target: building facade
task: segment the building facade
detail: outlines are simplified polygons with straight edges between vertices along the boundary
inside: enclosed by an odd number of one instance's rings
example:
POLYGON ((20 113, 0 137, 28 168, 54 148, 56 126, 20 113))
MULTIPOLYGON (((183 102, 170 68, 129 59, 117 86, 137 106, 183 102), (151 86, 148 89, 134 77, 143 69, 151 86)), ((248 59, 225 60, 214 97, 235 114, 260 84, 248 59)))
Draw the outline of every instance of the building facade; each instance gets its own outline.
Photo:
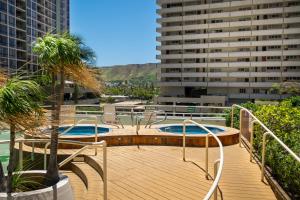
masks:
POLYGON ((32 52, 32 44, 37 38, 49 33, 55 33, 67 31, 69 30, 69 0, 0 0, 0 68, 8 72, 8 74, 13 74, 19 71, 35 71, 38 69, 37 58, 32 52))
POLYGON ((269 89, 274 83, 289 82, 300 82, 300 0, 157 0, 159 18, 156 20, 160 25, 156 30, 161 35, 156 38, 160 44, 156 49, 161 52, 157 57, 160 61, 160 69, 159 82, 161 89, 161 95, 157 101, 161 103, 195 103, 203 105, 220 105, 238 103, 258 99, 279 99, 284 97, 269 89))

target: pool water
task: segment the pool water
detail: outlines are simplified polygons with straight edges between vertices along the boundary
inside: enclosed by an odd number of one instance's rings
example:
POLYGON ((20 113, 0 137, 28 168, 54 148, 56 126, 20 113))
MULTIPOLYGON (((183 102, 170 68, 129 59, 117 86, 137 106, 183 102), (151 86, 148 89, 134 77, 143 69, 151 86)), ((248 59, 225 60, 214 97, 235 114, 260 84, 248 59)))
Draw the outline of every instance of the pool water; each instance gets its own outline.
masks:
MULTIPOLYGON (((9 144, 1 144, 0 147, 0 162, 1 160, 3 167, 5 173, 7 168, 9 156, 9 144)), ((7 131, 0 131, 0 140, 9 140, 9 132, 7 131)))
MULTIPOLYGON (((183 134, 183 126, 181 125, 169 125, 171 126, 166 126, 159 128, 161 131, 166 132, 177 134, 183 134)), ((187 125, 186 128, 186 134, 207 134, 207 131, 200 127, 195 125, 187 125)), ((217 127, 209 126, 205 126, 206 128, 214 133, 224 132, 224 129, 217 127)))
MULTIPOLYGON (((83 135, 94 135, 95 133, 95 127, 93 126, 75 126, 66 133, 64 135, 70 136, 83 135)), ((103 134, 109 132, 109 128, 99 127, 97 127, 97 130, 98 134, 103 134)), ((71 127, 69 126, 65 126, 67 127, 61 127, 59 128, 59 132, 62 133, 69 128, 71 127)))

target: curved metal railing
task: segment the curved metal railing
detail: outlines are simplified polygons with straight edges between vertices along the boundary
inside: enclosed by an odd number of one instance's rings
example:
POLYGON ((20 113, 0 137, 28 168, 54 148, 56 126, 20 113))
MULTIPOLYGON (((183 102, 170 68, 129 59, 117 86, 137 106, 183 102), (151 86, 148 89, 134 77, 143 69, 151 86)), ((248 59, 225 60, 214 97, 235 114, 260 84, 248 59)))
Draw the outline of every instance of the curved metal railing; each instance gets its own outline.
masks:
POLYGON ((251 123, 252 130, 250 133, 250 161, 252 161, 253 157, 253 144, 254 130, 253 128, 254 124, 258 124, 266 131, 263 135, 262 154, 261 173, 261 181, 264 181, 265 156, 266 152, 265 150, 266 148, 266 140, 267 136, 271 137, 281 145, 294 159, 300 163, 300 157, 298 156, 272 132, 269 128, 260 121, 251 111, 246 108, 239 105, 234 104, 232 107, 231 114, 232 112, 231 119, 231 126, 233 129, 234 119, 234 109, 235 107, 240 109, 240 124, 239 143, 241 147, 241 141, 242 133, 241 129, 242 123, 242 118, 243 112, 245 112, 249 114, 252 118, 253 120, 249 123, 251 123))
MULTIPOLYGON (((69 162, 82 153, 85 149, 95 148, 95 149, 100 147, 103 148, 103 178, 102 176, 103 184, 103 188, 104 200, 107 200, 107 145, 106 141, 94 142, 95 143, 87 142, 83 142, 67 140, 59 140, 58 143, 65 144, 71 144, 75 145, 84 146, 83 147, 71 155, 60 163, 59 162, 59 167, 63 166, 69 162)), ((14 142, 19 144, 19 163, 21 171, 23 168, 23 147, 24 143, 33 143, 31 144, 40 143, 46 143, 45 147, 49 144, 50 140, 51 139, 18 139, 14 142)), ((46 169, 47 157, 47 149, 45 148, 44 150, 44 169, 46 169)), ((35 149, 34 145, 32 145, 31 157, 34 159, 34 155, 35 149)), ((10 140, 2 140, 1 142, 0 140, 0 145, 3 144, 9 144, 10 140)))
POLYGON ((212 136, 217 142, 220 148, 219 155, 220 153, 220 158, 215 161, 214 164, 214 181, 208 192, 204 198, 204 200, 209 200, 214 193, 214 199, 216 200, 217 198, 217 192, 218 184, 220 180, 222 173, 224 162, 224 154, 222 142, 220 140, 216 135, 204 126, 192 120, 188 119, 183 121, 183 160, 186 161, 186 152, 185 147, 186 149, 186 125, 187 123, 191 123, 196 125, 202 128, 209 133, 206 134, 206 147, 205 166, 206 178, 208 179, 209 174, 208 169, 208 154, 209 140, 209 136, 212 136))

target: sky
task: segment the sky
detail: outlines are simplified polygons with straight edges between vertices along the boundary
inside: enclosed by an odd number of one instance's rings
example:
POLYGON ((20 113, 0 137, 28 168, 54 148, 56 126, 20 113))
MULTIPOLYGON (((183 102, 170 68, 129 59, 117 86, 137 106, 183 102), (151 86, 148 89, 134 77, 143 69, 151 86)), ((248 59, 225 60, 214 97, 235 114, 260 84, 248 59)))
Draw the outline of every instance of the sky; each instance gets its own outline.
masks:
POLYGON ((71 32, 82 37, 87 45, 91 47, 96 52, 97 58, 97 66, 104 66, 130 64, 139 64, 157 62, 155 57, 157 53, 156 50, 156 7, 155 0, 71 0, 70 14, 70 20, 71 32))

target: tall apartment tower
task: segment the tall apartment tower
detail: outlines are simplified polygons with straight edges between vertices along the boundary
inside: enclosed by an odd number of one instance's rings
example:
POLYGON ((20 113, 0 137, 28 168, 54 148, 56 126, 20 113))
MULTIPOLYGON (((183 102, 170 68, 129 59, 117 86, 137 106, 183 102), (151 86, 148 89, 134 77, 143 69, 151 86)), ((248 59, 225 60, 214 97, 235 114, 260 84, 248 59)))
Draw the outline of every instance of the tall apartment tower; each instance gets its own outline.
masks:
POLYGON ((238 103, 256 99, 279 99, 284 97, 269 89, 274 83, 287 82, 300 82, 300 0, 157 0, 159 18, 157 20, 160 25, 156 30, 160 35, 156 40, 161 43, 156 49, 161 52, 157 57, 161 62, 159 75, 161 91, 161 95, 158 99, 158 103, 192 103, 203 105, 220 105, 238 103))
POLYGON ((12 74, 21 70, 36 71, 38 67, 37 64, 37 57, 32 52, 32 43, 37 39, 35 38, 40 37, 48 33, 55 33, 67 31, 69 30, 69 0, 0 0, 0 68, 6 71, 10 74, 12 74))

